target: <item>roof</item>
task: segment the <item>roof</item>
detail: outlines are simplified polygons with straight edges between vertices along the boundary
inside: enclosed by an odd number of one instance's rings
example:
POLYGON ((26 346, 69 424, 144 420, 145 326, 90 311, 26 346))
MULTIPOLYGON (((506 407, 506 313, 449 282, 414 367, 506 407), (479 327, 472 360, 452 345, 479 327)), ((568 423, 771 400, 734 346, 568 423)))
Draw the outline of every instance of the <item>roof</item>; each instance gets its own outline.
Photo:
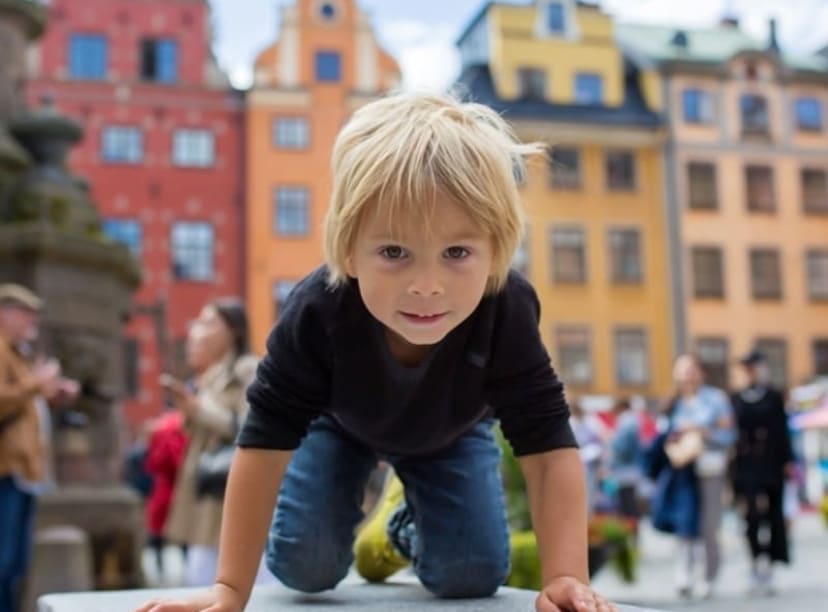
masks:
MULTIPOLYGON (((657 63, 684 62, 710 64, 718 64, 727 61, 739 53, 748 51, 768 52, 768 43, 752 37, 735 27, 720 26, 711 28, 696 29, 659 25, 620 23, 616 25, 616 37, 626 52, 639 63, 653 62, 657 63), (687 42, 685 48, 672 42, 677 33, 683 33, 687 42)), ((811 55, 796 55, 783 52, 781 58, 783 63, 793 69, 811 72, 828 72, 828 59, 815 54, 811 55)))
POLYGON ((656 128, 662 123, 659 115, 649 110, 645 104, 634 76, 628 77, 625 84, 625 98, 621 107, 611 107, 591 105, 557 104, 542 100, 524 98, 512 101, 499 98, 496 92, 489 67, 479 64, 466 67, 455 84, 455 88, 468 99, 487 105, 503 115, 505 119, 533 119, 598 125, 656 128))

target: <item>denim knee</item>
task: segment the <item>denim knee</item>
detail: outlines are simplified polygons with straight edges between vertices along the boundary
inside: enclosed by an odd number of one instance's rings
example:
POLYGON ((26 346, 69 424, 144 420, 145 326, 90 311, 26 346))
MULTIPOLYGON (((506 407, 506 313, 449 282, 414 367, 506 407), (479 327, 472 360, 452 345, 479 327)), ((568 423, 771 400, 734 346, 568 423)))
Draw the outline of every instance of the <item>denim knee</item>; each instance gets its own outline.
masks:
POLYGON ((418 573, 423 586, 436 596, 442 598, 478 598, 492 596, 508 577, 509 569, 509 561, 501 560, 482 559, 480 560, 461 560, 439 564, 427 569, 422 567, 418 573))
POLYGON ((352 561, 352 554, 343 555, 329 554, 320 554, 320 547, 307 546, 297 539, 276 536, 269 539, 266 555, 266 566, 282 584, 294 590, 309 593, 315 593, 335 588, 338 583, 342 581, 347 574, 352 561))

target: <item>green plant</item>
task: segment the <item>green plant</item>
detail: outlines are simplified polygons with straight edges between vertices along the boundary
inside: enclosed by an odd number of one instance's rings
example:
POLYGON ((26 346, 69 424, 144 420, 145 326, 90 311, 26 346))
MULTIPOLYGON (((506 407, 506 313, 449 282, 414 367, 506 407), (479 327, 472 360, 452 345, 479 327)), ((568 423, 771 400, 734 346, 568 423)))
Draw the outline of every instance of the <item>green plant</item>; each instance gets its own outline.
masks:
POLYGON ((821 504, 821 512, 827 527, 828 525, 828 495, 823 497, 821 504))

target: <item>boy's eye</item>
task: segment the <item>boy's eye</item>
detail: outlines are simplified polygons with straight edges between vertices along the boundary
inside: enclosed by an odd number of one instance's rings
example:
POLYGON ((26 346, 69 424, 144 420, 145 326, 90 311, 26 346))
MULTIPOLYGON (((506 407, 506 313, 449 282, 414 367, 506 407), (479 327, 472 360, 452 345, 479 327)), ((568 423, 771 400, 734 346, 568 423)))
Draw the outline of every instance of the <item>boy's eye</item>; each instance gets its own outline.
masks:
POLYGON ((462 259, 468 256, 470 253, 468 249, 464 247, 456 246, 447 248, 445 253, 448 259, 462 259))
POLYGON ((401 259, 405 256, 405 252, 403 248, 399 246, 393 245, 383 247, 380 251, 380 254, 384 257, 388 259, 401 259))

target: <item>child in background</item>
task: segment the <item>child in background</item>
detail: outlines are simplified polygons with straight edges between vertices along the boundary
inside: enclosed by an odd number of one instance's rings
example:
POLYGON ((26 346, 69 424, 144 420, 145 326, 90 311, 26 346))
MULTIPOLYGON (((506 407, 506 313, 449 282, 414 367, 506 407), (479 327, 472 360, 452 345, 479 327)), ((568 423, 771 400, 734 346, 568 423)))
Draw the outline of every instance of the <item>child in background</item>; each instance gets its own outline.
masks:
POLYGON ((509 268, 524 227, 516 174, 524 156, 542 152, 541 146, 518 144, 503 119, 490 109, 441 96, 406 94, 375 101, 356 111, 337 139, 333 154, 333 193, 325 225, 325 264, 298 284, 267 344, 268 351, 248 392, 250 409, 241 433, 227 488, 216 585, 187 602, 146 604, 142 612, 239 612, 246 605, 266 539, 268 568, 287 586, 309 593, 334 588, 353 564, 354 530, 363 518, 359 503, 371 470, 381 458, 392 465, 403 486, 392 481, 384 499, 400 499, 384 528, 358 553, 357 565, 374 576, 384 576, 408 562, 427 590, 446 598, 491 596, 506 579, 509 568, 508 528, 499 465, 501 456, 491 429, 496 417, 520 461, 526 480, 545 586, 536 601, 537 611, 609 612, 616 609, 588 586, 586 497, 583 474, 563 392, 538 332, 539 302, 530 284, 509 268))

